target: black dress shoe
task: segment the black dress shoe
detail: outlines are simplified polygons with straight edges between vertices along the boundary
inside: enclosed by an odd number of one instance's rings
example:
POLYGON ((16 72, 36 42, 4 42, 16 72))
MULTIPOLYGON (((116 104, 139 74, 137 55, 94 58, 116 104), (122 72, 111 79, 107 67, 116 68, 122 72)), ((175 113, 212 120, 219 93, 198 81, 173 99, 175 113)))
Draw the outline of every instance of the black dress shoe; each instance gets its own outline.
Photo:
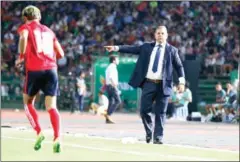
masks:
POLYGON ((150 143, 152 138, 151 136, 146 136, 146 143, 150 143))
POLYGON ((160 139, 155 139, 153 143, 154 144, 163 144, 162 140, 160 139))

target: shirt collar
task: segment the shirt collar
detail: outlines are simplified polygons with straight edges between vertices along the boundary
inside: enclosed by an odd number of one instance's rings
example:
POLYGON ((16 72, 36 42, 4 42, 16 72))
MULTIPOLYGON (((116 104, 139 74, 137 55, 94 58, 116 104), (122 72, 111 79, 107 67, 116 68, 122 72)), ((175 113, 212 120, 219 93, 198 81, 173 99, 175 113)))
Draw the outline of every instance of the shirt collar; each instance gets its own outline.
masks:
MULTIPOLYGON (((166 45, 166 43, 163 43, 161 45, 164 49, 166 45)), ((159 45, 159 43, 157 41, 155 44, 155 47, 159 45)))

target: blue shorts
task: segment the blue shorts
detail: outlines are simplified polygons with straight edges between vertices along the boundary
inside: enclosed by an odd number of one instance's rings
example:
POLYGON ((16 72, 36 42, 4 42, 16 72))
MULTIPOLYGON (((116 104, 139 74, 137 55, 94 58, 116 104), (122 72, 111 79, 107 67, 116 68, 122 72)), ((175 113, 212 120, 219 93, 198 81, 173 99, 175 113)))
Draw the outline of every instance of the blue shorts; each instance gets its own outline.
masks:
POLYGON ((51 70, 33 71, 27 71, 26 73, 24 87, 24 93, 28 94, 29 96, 33 96, 37 94, 41 89, 45 96, 55 96, 57 95, 58 87, 58 76, 57 69, 49 69, 51 70))

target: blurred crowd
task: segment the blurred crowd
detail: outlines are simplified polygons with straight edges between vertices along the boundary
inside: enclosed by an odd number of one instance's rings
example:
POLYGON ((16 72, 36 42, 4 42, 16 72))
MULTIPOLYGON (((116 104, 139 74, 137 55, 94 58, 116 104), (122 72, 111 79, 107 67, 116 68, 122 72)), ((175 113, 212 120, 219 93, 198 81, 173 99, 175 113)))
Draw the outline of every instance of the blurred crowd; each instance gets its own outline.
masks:
MULTIPOLYGON (((60 69, 67 72, 73 68, 80 66, 79 68, 86 68, 81 66, 92 62, 92 55, 101 55, 106 53, 102 47, 103 45, 116 44, 141 44, 145 41, 152 41, 155 27, 161 24, 168 26, 169 36, 169 43, 179 48, 182 59, 185 59, 186 55, 195 56, 205 55, 204 67, 208 68, 215 65, 219 65, 228 64, 232 65, 236 64, 239 57, 239 14, 240 2, 225 2, 221 1, 217 2, 190 2, 186 1, 180 2, 143 1, 127 2, 65 2, 57 1, 49 2, 45 1, 37 2, 30 1, 26 2, 6 2, 1 2, 2 8, 1 12, 2 26, 2 33, 1 37, 2 43, 1 47, 2 53, 2 65, 6 65, 7 69, 10 70, 18 53, 17 46, 18 37, 16 30, 22 22, 21 17, 21 11, 26 5, 33 4, 40 8, 42 13, 42 23, 47 25, 55 32, 63 47, 67 57, 59 62, 60 69)), ((224 70, 229 68, 222 68, 224 70)))
POLYGON ((22 75, 15 73, 14 64, 16 58, 18 54, 18 36, 16 32, 18 28, 22 23, 21 16, 21 12, 24 7, 31 4, 40 8, 42 16, 41 22, 51 28, 55 33, 65 51, 66 57, 58 61, 60 75, 64 76, 68 76, 69 72, 76 76, 82 70, 86 71, 86 79, 91 73, 91 64, 95 56, 108 55, 103 46, 105 45, 120 44, 136 44, 140 45, 144 42, 154 40, 153 35, 156 27, 161 24, 167 26, 169 34, 168 42, 179 49, 180 57, 184 60, 188 58, 200 59, 202 63, 201 73, 205 75, 227 75, 232 70, 237 68, 239 57, 239 48, 240 2, 237 1, 229 2, 224 1, 212 2, 175 1, 177 2, 157 1, 111 2, 107 1, 97 2, 90 1, 86 2, 40 1, 25 1, 10 2, 5 1, 1 3, 1 18, 2 22, 1 47, 2 56, 1 63, 1 71, 3 76, 8 78, 8 74, 13 78, 21 81, 22 75))

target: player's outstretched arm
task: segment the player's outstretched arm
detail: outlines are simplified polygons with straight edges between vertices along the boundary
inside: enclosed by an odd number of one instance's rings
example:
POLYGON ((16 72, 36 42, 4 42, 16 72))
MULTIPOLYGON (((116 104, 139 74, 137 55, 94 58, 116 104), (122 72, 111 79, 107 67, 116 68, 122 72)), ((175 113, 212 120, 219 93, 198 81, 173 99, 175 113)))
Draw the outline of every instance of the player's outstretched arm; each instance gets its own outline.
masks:
POLYGON ((63 58, 64 56, 64 52, 58 40, 55 40, 54 43, 54 51, 55 51, 57 55, 57 59, 63 58))

